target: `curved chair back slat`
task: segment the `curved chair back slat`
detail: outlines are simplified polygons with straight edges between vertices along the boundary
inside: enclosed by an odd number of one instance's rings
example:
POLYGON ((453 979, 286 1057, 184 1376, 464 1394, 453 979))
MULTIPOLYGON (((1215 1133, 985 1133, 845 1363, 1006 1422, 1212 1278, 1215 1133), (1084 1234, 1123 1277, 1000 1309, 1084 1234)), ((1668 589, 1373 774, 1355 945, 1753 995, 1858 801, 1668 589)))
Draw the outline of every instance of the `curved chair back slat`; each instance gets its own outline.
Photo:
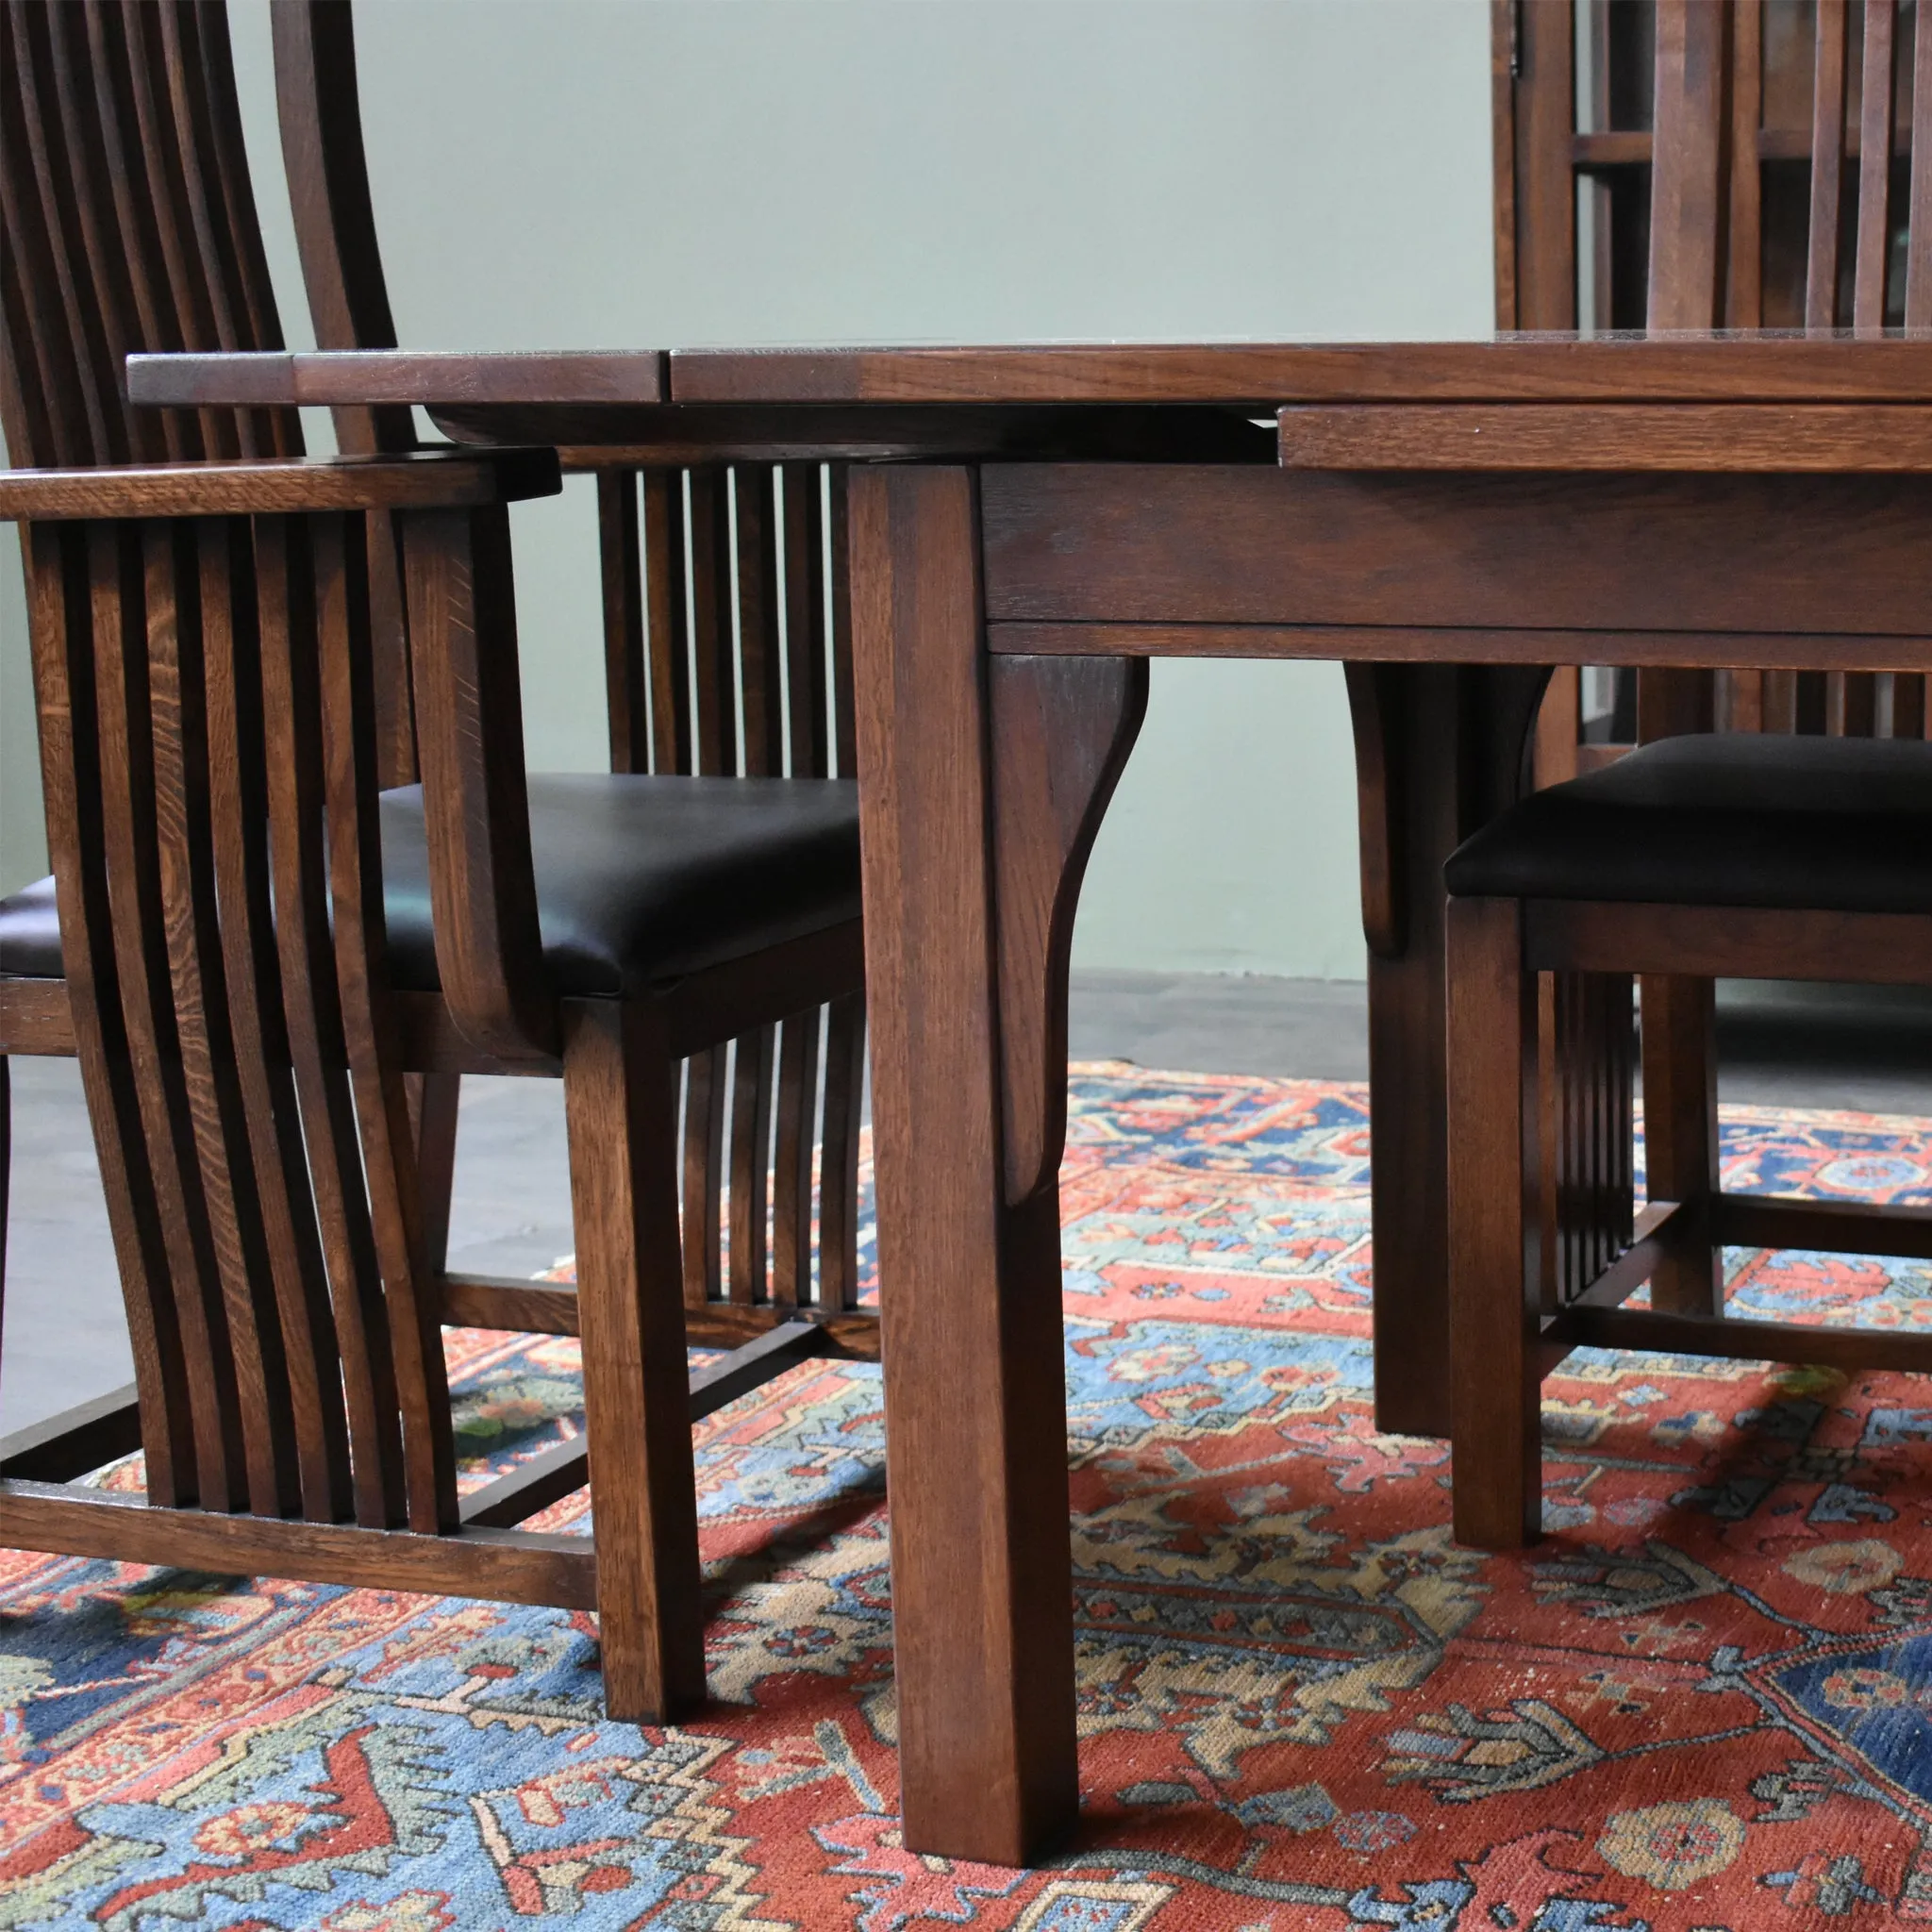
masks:
POLYGON ((292 410, 133 411, 125 402, 125 357, 131 352, 190 348, 271 350, 283 345, 242 143, 225 9, 195 1, 8 0, 1 33, 0 125, 4 125, 4 192, 0 192, 1 322, 7 375, 0 408, 11 460, 18 466, 45 467, 299 453, 300 428, 292 410))
MULTIPOLYGON (((32 525, 28 557, 45 796, 76 1043, 96 1128, 136 1359, 150 1500, 219 1511, 441 1531, 457 1525, 454 1454, 435 1292, 425 1260, 417 1155, 386 961, 376 793, 414 770, 395 540, 388 513, 32 525)), ((299 454, 293 410, 136 411, 125 402, 124 357, 138 350, 279 348, 281 338, 244 151, 225 8, 212 0, 7 0, 0 17, 0 405, 14 465, 61 468, 299 454)), ((277 11, 276 35, 319 48, 309 129, 352 217, 360 175, 345 11, 325 6, 277 11)), ((388 325, 362 182, 360 221, 307 222, 304 264, 322 275, 332 247, 359 251, 335 276, 355 322, 388 325)), ((398 425, 371 416, 369 448, 398 425)))
POLYGON ((135 1350, 152 1501, 434 1532, 458 1524, 448 1396, 423 1245, 415 1160, 385 947, 365 530, 361 514, 34 525, 34 640, 46 796, 77 1046, 106 1163, 135 1350))

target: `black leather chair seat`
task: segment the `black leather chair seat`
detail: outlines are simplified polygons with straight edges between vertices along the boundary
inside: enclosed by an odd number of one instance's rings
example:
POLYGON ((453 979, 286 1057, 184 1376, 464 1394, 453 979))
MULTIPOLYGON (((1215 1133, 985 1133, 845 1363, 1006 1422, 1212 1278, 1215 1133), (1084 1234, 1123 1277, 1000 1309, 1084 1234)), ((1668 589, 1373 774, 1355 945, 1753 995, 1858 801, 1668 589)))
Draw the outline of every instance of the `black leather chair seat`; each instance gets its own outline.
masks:
POLYGON ((1871 912, 1932 912, 1932 742, 1737 733, 1670 738, 1637 750, 1612 766, 1529 795, 1465 842, 1445 865, 1447 887, 1456 895, 1683 904, 1720 907, 1871 912))
MULTIPOLYGON (((556 994, 606 997, 625 994, 855 919, 860 908, 857 789, 852 781, 585 774, 532 775, 528 780, 532 846, 545 967, 556 994)), ((393 980, 405 991, 437 990, 421 789, 388 791, 380 800, 386 910, 393 980)), ((43 879, 0 902, 0 975, 58 978, 62 971, 52 879, 43 879)))

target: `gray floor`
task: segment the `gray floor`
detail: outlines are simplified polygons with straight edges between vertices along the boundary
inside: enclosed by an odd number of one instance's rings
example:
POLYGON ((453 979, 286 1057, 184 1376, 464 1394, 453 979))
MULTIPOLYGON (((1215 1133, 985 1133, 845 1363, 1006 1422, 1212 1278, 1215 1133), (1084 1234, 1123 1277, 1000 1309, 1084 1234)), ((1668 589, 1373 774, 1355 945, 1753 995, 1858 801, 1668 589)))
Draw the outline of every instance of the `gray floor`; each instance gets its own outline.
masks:
MULTIPOLYGON (((131 1374, 113 1258, 86 1115, 72 1062, 12 1060, 14 1150, 8 1243, 0 1431, 16 1428, 126 1381, 131 1374)), ((1257 977, 1088 973, 1075 975, 1070 1036, 1074 1057, 1184 1070, 1365 1079, 1367 1067, 1365 994, 1361 986, 1257 977)), ((1932 1114, 1932 994, 1762 985, 1724 989, 1720 1017, 1721 1087, 1726 1101, 1932 1114)), ((471 1079, 464 1082, 452 1237, 452 1265, 470 1272, 529 1275, 572 1248, 560 1091, 554 1081, 471 1079)))

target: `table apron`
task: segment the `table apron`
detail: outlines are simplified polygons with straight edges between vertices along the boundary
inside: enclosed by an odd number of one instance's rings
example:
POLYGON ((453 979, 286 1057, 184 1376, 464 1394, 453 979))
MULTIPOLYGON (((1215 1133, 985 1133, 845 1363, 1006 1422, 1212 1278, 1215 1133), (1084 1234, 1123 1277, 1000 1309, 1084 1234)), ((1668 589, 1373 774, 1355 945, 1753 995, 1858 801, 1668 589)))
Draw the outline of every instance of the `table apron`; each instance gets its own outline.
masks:
POLYGON ((1932 653, 1932 478, 1898 475, 1310 474, 1232 465, 991 464, 981 469, 985 610, 999 649, 1027 651, 1524 661, 1855 664, 1860 668, 1925 668, 1932 653), (1095 638, 1074 627, 1117 628, 1117 637, 1095 638))
POLYGON ((1480 629, 1418 625, 1138 624, 1104 622, 1044 623, 1006 621, 987 625, 987 648, 995 655, 1351 660, 1399 663, 1628 665, 1714 668, 1932 672, 1932 637, 1841 633, 1502 628, 1480 629))

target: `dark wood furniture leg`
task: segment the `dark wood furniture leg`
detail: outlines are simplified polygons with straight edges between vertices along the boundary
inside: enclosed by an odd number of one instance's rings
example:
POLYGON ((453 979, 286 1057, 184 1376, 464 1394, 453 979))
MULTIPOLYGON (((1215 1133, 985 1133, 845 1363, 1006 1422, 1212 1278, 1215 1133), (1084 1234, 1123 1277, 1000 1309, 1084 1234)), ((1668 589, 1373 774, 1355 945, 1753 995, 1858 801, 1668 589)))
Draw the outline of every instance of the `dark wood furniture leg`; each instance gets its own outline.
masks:
POLYGON ((1078 1810, 1057 1190, 1049 1185, 1009 1208, 1003 1171, 986 656, 979 586, 977 478, 966 468, 858 471, 851 480, 851 540, 868 980, 874 1000, 874 1098, 903 1825, 908 1849, 1018 1866, 1034 1862, 1071 1828, 1078 1810))
POLYGON ((1363 663, 1347 667, 1360 799, 1364 924, 1370 949, 1368 975, 1372 1156, 1376 1426, 1391 1433, 1447 1436, 1450 1430, 1443 862, 1464 837, 1520 794, 1526 749, 1547 673, 1526 667, 1363 663))
POLYGON ((1719 1316, 1723 1307, 1722 1250, 1715 1234, 1714 1208, 1720 1183, 1714 980, 1646 974, 1641 980, 1646 1191, 1651 1201, 1678 1201, 1688 1211, 1674 1218, 1671 1241, 1651 1280, 1652 1304, 1659 1312, 1693 1316, 1719 1316))
POLYGON ((675 1187, 676 1070, 658 1017, 646 1002, 580 1001, 564 1008, 564 1088, 576 1245, 587 1431, 592 1475, 598 1604, 607 1711, 614 1719, 662 1724, 697 1709, 705 1699, 703 1617, 675 1187), (618 1426, 625 1417, 642 1420, 636 1430, 618 1426))
POLYGON ((1455 1452, 1454 1528, 1457 1541, 1488 1548, 1512 1548, 1536 1540, 1541 1526, 1539 1399, 1541 1379, 1539 1257, 1528 1250, 1538 1229, 1532 1205, 1539 1191, 1536 1077, 1539 1005, 1535 976, 1524 970, 1520 907, 1516 901, 1470 899, 1447 906, 1449 1115, 1451 1364, 1455 1452))

